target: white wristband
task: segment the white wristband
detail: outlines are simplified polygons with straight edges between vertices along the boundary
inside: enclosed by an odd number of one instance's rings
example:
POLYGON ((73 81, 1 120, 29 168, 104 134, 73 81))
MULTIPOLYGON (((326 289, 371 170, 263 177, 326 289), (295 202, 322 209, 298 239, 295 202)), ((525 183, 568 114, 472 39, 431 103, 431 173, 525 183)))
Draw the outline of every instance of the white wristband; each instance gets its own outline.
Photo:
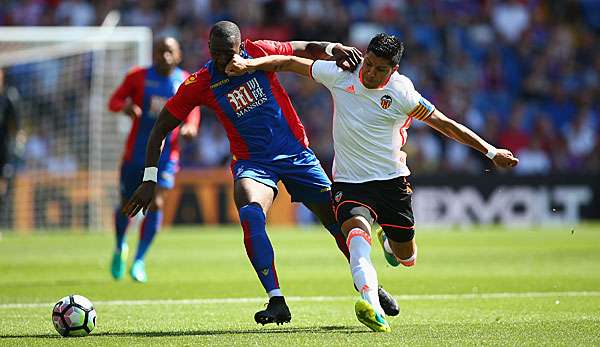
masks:
POLYGON ((487 151, 486 156, 490 159, 494 159, 497 153, 497 149, 494 147, 490 148, 492 149, 488 149, 488 153, 487 151))
POLYGON ((329 55, 329 56, 333 56, 333 49, 336 45, 338 43, 329 43, 325 48, 325 53, 329 55))
POLYGON ((156 183, 157 182, 158 172, 158 168, 156 167, 146 167, 144 171, 144 174, 142 182, 151 181, 156 183))

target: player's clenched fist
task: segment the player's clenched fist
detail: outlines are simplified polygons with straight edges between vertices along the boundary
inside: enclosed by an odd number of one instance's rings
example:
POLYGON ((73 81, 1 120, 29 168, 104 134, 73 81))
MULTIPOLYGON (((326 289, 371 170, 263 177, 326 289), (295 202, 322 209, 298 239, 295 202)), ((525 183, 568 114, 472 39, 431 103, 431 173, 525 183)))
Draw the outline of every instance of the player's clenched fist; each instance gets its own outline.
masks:
POLYGON ((152 181, 144 181, 137 189, 129 200, 123 208, 122 212, 129 217, 133 217, 141 210, 145 212, 148 208, 150 204, 153 200, 155 196, 156 187, 156 183, 152 181))
POLYGON ((339 67, 345 70, 354 71, 360 64, 362 60, 362 53, 357 48, 343 45, 338 43, 333 47, 332 51, 334 59, 339 67))
POLYGON ((143 111, 142 110, 139 106, 132 102, 129 103, 129 104, 124 107, 123 112, 128 115, 131 119, 133 119, 141 117, 143 111))
POLYGON ((247 72, 248 72, 248 67, 247 60, 243 58, 239 55, 235 54, 231 60, 226 67, 225 72, 227 75, 232 76, 238 76, 242 75, 247 72))
POLYGON ((498 149, 496 154, 492 160, 496 166, 503 168, 513 167, 517 165, 519 161, 512 153, 511 151, 504 149, 498 149))

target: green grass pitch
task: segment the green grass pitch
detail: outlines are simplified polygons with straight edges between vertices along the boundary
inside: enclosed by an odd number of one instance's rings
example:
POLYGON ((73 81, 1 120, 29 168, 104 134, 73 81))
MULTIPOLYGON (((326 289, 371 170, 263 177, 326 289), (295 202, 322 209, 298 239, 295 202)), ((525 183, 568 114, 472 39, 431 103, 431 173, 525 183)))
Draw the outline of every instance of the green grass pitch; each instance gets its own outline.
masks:
MULTIPOLYGON (((275 248, 279 279, 293 315, 292 322, 283 326, 260 326, 253 322, 253 313, 262 308, 266 299, 246 257, 239 227, 209 228, 181 228, 160 233, 147 258, 148 284, 136 284, 127 276, 121 283, 111 280, 108 269, 113 243, 110 233, 72 233, 50 232, 24 236, 5 233, 0 241, 0 345, 46 346, 59 345, 215 345, 306 346, 455 345, 600 345, 600 225, 587 224, 575 227, 508 230, 476 227, 452 231, 421 230, 417 232, 420 259, 414 268, 393 268, 386 265, 376 240, 372 255, 381 283, 400 300, 401 315, 389 319, 392 334, 373 334, 357 321, 353 309, 356 298, 347 264, 324 229, 270 228, 269 232, 275 248), (57 299, 72 293, 84 295, 95 303, 98 315, 97 327, 91 335, 83 338, 61 338, 51 324, 51 306, 57 299)), ((130 247, 134 251, 138 232, 131 232, 130 247)))

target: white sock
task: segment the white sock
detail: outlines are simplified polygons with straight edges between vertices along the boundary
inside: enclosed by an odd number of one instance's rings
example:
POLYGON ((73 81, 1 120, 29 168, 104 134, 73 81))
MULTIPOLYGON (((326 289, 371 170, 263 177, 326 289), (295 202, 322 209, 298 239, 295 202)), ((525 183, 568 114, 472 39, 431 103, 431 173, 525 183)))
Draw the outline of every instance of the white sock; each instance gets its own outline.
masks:
POLYGON ((271 298, 275 296, 283 296, 282 291, 278 288, 276 289, 274 289, 268 292, 268 297, 271 298))
POLYGON ((370 243, 364 236, 370 240, 370 235, 361 229, 355 228, 350 231, 348 246, 350 254, 350 268, 355 285, 359 290, 363 299, 371 304, 375 311, 383 315, 384 313, 380 305, 378 295, 378 281, 376 271, 371 262, 370 257, 371 247, 370 243))
POLYGON ((384 247, 385 251, 391 254, 394 254, 389 243, 389 239, 386 238, 384 242, 384 247))

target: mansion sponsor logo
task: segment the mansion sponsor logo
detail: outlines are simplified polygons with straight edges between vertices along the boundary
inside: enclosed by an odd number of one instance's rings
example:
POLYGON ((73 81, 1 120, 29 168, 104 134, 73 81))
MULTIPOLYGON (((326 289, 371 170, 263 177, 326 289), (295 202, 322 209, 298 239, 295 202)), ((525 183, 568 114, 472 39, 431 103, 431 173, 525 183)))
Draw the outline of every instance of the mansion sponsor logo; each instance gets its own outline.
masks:
POLYGON ((267 97, 256 78, 253 78, 227 94, 228 101, 235 112, 238 118, 267 102, 267 97))

